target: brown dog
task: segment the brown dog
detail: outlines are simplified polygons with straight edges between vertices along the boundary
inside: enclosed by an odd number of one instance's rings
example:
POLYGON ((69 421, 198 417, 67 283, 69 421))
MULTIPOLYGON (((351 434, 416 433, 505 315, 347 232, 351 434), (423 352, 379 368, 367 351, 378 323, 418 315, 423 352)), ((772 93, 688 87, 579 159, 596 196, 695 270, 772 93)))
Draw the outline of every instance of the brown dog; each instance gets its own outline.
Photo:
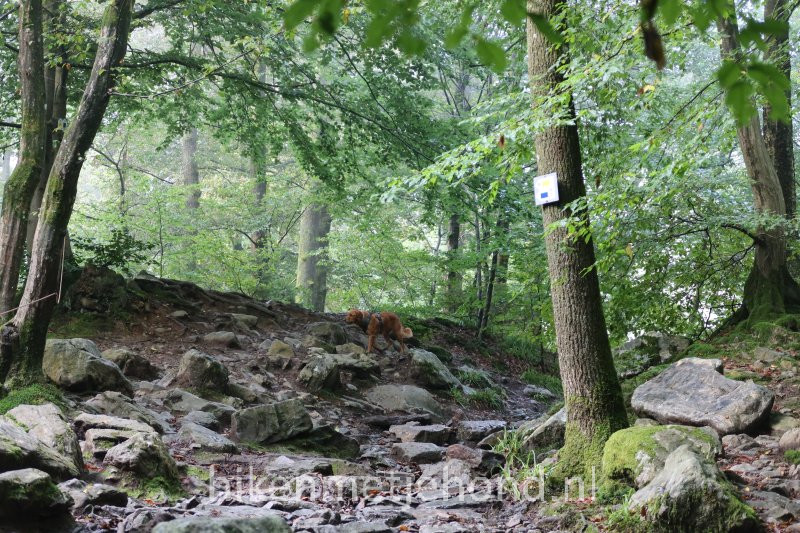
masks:
POLYGON ((401 353, 406 351, 404 339, 413 337, 413 333, 411 329, 403 326, 398 316, 394 313, 390 312, 370 313, 366 311, 351 309, 348 313, 345 319, 347 323, 358 325, 369 337, 367 349, 367 354, 373 350, 376 336, 381 333, 389 344, 391 344, 390 334, 399 341, 401 348, 401 353))

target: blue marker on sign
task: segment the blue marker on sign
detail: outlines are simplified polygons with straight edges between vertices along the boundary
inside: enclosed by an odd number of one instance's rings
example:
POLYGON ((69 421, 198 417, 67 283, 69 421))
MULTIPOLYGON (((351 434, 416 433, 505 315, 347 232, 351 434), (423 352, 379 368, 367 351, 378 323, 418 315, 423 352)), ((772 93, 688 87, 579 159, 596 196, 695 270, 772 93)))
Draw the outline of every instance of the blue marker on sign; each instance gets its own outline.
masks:
POLYGON ((557 183, 557 173, 554 172, 534 178, 534 183, 535 205, 543 205, 558 202, 559 198, 559 195, 557 183))

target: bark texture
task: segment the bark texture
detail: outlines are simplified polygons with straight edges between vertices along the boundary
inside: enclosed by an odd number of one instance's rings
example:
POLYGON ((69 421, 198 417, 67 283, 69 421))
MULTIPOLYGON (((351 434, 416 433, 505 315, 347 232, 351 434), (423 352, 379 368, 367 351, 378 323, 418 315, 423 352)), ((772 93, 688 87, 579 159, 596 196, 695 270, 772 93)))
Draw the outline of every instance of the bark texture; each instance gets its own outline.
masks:
POLYGON ((133 0, 112 0, 104 11, 94 63, 76 114, 55 157, 45 192, 39 223, 35 234, 30 268, 19 310, 11 323, 7 324, 0 335, 1 377, 8 389, 43 380, 41 365, 47 329, 57 301, 60 273, 67 228, 76 196, 78 180, 85 157, 101 124, 114 84, 116 68, 124 58, 130 29, 133 0))
POLYGON ((460 235, 461 231, 459 214, 452 214, 449 219, 449 223, 447 239, 447 257, 450 267, 447 273, 447 279, 446 308, 451 314, 457 311, 462 295, 462 290, 463 276, 453 264, 458 260, 459 255, 460 235))
MULTIPOLYGON (((21 123, 19 157, 18 163, 5 185, 0 222, 0 312, 8 311, 14 306, 21 262, 23 255, 31 201, 42 171, 45 141, 45 105, 42 6, 41 0, 23 0, 19 9, 19 44, 18 65, 21 87, 21 123)), ((2 319, 7 320, 10 316, 2 315, 2 319)))
POLYGON ((328 237, 331 225, 331 218, 326 207, 320 204, 312 204, 303 213, 300 224, 297 276, 297 302, 319 312, 324 311, 327 292, 327 267, 323 264, 327 257, 328 237))
MULTIPOLYGON (((559 227, 545 236, 559 362, 567 414, 565 445, 559 454, 559 462, 553 480, 565 479, 571 476, 591 476, 593 467, 599 467, 604 444, 612 433, 627 426, 627 417, 620 386, 615 371, 603 313, 593 242, 570 237, 565 229, 559 227)), ((535 137, 538 174, 557 172, 561 203, 543 206, 544 226, 549 226, 568 216, 578 217, 583 224, 589 224, 587 212, 574 213, 562 207, 586 194, 582 168, 579 140, 572 98, 569 94, 566 112, 573 121, 571 125, 561 125, 549 128, 535 137)), ((568 53, 565 46, 555 46, 528 20, 527 36, 528 48, 528 68, 533 98, 559 90, 563 77, 557 68, 568 53)), ((528 0, 528 10, 552 20, 566 4, 555 0, 528 0)))
MULTIPOLYGON (((759 228, 756 235, 754 263, 744 288, 742 319, 745 315, 750 324, 783 314, 789 310, 795 311, 800 309, 800 287, 790 275, 786 260, 786 229, 780 226, 772 228, 759 228)), ((740 148, 750 180, 755 210, 762 214, 786 216, 787 212, 784 194, 775 164, 765 141, 757 115, 737 127, 737 134, 740 148)), ((721 57, 739 61, 742 57, 735 9, 731 3, 729 18, 719 18, 718 25, 721 37, 721 57)), ((790 137, 787 142, 792 142, 790 137)))

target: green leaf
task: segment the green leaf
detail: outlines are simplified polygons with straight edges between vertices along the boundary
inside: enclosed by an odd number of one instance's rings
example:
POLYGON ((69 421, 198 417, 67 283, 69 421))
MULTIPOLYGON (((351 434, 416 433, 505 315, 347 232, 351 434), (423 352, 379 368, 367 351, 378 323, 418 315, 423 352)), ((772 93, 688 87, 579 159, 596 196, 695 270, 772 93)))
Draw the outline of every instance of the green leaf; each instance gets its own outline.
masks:
POLYGON ((751 98, 754 91, 753 87, 749 80, 743 79, 736 82, 726 90, 726 96, 725 100, 738 123, 743 124, 755 114, 756 110, 751 98))
POLYGON ((500 11, 503 17, 510 23, 515 25, 521 23, 525 16, 526 12, 526 4, 525 0, 504 0, 500 8, 500 11))
POLYGON ((489 41, 482 38, 478 38, 476 46, 476 52, 481 61, 497 73, 502 72, 506 67, 507 61, 505 52, 503 48, 495 43, 489 41))
POLYGON ((774 84, 785 91, 790 89, 790 82, 783 72, 775 66, 767 63, 759 62, 754 62, 746 66, 748 75, 763 86, 774 84))
POLYGON ((292 30, 312 14, 318 4, 317 0, 296 0, 293 4, 288 7, 284 13, 284 24, 287 30, 292 30))
POLYGON ((658 6, 666 24, 671 25, 675 23, 679 16, 681 11, 682 5, 680 0, 660 0, 658 6))
POLYGON ((740 64, 731 60, 724 60, 722 65, 717 71, 716 76, 721 86, 726 89, 732 86, 741 76, 742 68, 740 64))
POLYGON ((550 42, 556 44, 560 44, 564 42, 563 36, 555 29, 547 18, 539 14, 532 13, 528 13, 528 16, 541 34, 550 42))

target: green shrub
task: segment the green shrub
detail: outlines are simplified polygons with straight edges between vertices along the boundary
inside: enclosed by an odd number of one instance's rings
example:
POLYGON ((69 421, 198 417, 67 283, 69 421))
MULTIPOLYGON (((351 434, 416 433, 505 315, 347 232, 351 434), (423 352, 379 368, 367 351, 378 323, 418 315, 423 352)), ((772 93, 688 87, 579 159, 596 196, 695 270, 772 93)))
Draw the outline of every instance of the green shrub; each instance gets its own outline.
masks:
POLYGON ((785 459, 790 463, 795 464, 795 465, 800 464, 800 450, 787 450, 784 455, 785 459))

